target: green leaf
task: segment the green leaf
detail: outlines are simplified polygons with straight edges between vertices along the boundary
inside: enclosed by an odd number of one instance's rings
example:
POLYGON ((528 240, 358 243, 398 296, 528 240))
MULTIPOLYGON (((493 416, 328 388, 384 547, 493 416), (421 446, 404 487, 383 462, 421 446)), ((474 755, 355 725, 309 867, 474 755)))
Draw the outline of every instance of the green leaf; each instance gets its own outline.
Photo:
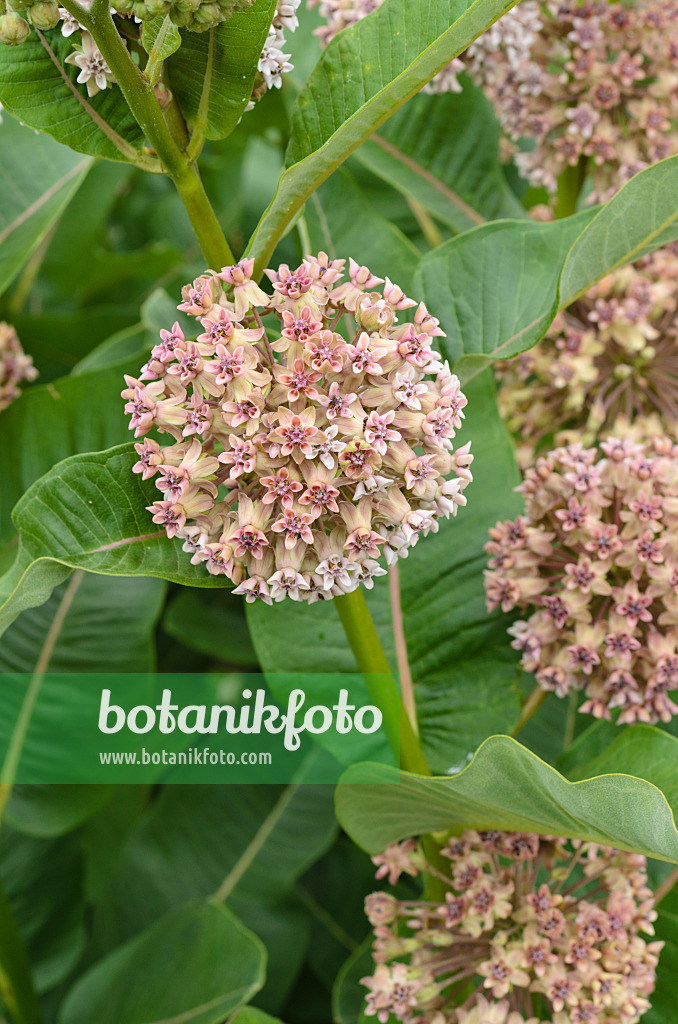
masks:
MULTIPOLYGON (((358 844, 374 854, 404 837, 449 829, 457 832, 467 828, 527 831, 593 841, 678 863, 678 836, 671 807, 678 807, 678 778, 675 772, 678 740, 657 730, 649 729, 643 757, 637 763, 643 778, 627 774, 608 774, 629 761, 622 758, 619 748, 608 759, 603 755, 596 764, 597 776, 572 783, 518 742, 506 736, 492 736, 481 745, 469 766, 453 777, 427 778, 401 773, 387 765, 361 764, 347 769, 337 790, 337 814, 342 825, 358 844), (664 770, 667 747, 674 766, 673 774, 664 770), (664 794, 655 783, 668 784, 664 794)), ((630 729, 620 737, 620 745, 631 751, 635 742, 630 729)))
POLYGON ((15 829, 23 834, 38 838, 49 838, 62 835, 77 828, 100 810, 112 796, 114 787, 105 785, 72 785, 47 784, 43 785, 18 785, 14 787, 5 811, 5 820, 15 829))
POLYGON ((287 154, 287 168, 280 180, 277 193, 262 218, 247 250, 256 258, 257 267, 264 268, 284 230, 313 191, 390 116, 486 28, 514 4, 509 0, 445 0, 432 5, 429 0, 386 0, 372 15, 340 33, 328 46, 299 95, 292 117, 292 135, 287 154))
POLYGON ((226 138, 238 124, 252 93, 259 59, 276 9, 276 0, 257 0, 251 8, 235 14, 217 28, 203 33, 183 30, 181 48, 168 61, 167 66, 171 87, 179 102, 185 117, 209 139, 216 140, 226 138))
POLYGON ((80 959, 86 947, 84 884, 84 862, 77 835, 45 841, 21 835, 3 825, 0 841, 0 876, 30 960, 35 986, 39 992, 47 991, 64 980, 80 959))
POLYGON ((159 64, 173 54, 181 45, 181 37, 177 27, 168 15, 160 16, 142 22, 141 39, 142 44, 149 57, 149 63, 159 64))
POLYGON ((269 949, 269 967, 263 996, 265 1008, 276 1011, 290 990, 304 955, 308 939, 308 919, 294 893, 295 880, 328 848, 336 832, 331 787, 310 784, 319 758, 317 752, 310 756, 299 784, 284 786, 167 786, 142 823, 117 856, 107 888, 95 907, 93 943, 102 946, 125 939, 171 908, 218 891, 220 896, 245 924, 257 934, 269 949))
MULTIPOLYGON (((129 435, 128 423, 120 393, 124 385, 123 372, 131 367, 133 373, 137 365, 124 359, 110 367, 89 373, 65 377, 45 385, 39 385, 26 390, 0 417, 0 448, 14 455, 3 468, 3 486, 0 492, 0 541, 7 540, 16 533, 11 518, 12 509, 29 487, 59 462, 78 453, 101 450, 125 441, 129 435)), ((141 347, 136 344, 137 355, 141 347)))
MULTIPOLYGON (((520 499, 512 492, 519 479, 510 441, 499 419, 491 376, 487 373, 465 390, 468 397, 467 416, 458 441, 472 440, 474 481, 467 490, 468 504, 455 518, 441 523, 440 532, 423 538, 399 566, 405 635, 414 684, 424 751, 431 765, 444 771, 465 757, 489 732, 509 729, 518 721, 519 699, 512 686, 516 678, 516 658, 505 637, 505 619, 486 613, 482 572, 487 560, 483 550, 489 526, 520 511, 520 499)), ((256 652, 274 690, 282 680, 278 673, 356 672, 356 665, 333 602, 319 602, 311 606, 285 601, 270 607, 260 604, 247 605, 248 620, 256 652)), ((382 579, 366 597, 383 644, 394 668, 392 625, 388 584, 382 579)), ((350 761, 375 754, 342 744, 345 757, 350 761)), ((304 684, 313 685, 310 674, 304 684)))
POLYGON ((222 663, 256 670, 258 663, 249 635, 244 615, 242 598, 233 595, 230 591, 206 592, 198 590, 182 590, 172 601, 163 619, 163 629, 171 636, 191 649, 210 656, 222 663))
POLYGON ((166 915, 140 935, 105 958, 88 971, 71 990, 61 1008, 59 1019, 63 1024, 90 1024, 94 1018, 100 1024, 153 1024, 171 1020, 201 1024, 221 1024, 261 988, 264 976, 265 951, 258 939, 249 931, 222 905, 212 900, 182 907, 166 915))
POLYGON ((422 258, 414 286, 437 313, 448 338, 442 343, 456 370, 465 380, 482 370, 494 358, 509 358, 533 346, 544 334, 556 314, 610 271, 678 238, 678 157, 669 158, 638 174, 603 207, 582 211, 574 216, 546 224, 508 221, 481 226, 452 240, 422 258))
POLYGON ((63 38, 58 28, 39 37, 34 30, 20 47, 3 46, 0 52, 0 102, 7 111, 26 125, 52 136, 73 149, 91 156, 104 157, 111 160, 126 160, 118 146, 126 150, 128 160, 143 143, 143 133, 133 116, 119 88, 115 87, 105 89, 92 98, 88 97, 85 86, 76 83, 78 68, 63 62, 73 48, 72 39, 63 38))
MULTIPOLYGON (((6 119, 2 127, 3 144, 0 148, 0 187, 3 199, 0 209, 0 294, 4 291, 75 195, 91 166, 91 161, 78 157, 46 136, 40 136, 10 119, 6 119)), ((0 53, 0 74, 2 67, 2 53, 0 53)), ((14 49, 3 45, 3 51, 14 49)))
MULTIPOLYGON (((5 632, 0 653, 0 673, 7 673, 0 688, 0 748, 3 752, 0 779, 6 787, 36 766, 59 775, 71 763, 71 748, 67 736, 77 741, 77 724, 73 725, 73 709, 83 706, 77 672, 121 672, 143 672, 153 670, 155 658, 152 636, 166 589, 159 580, 110 579, 78 572, 42 606, 26 612, 5 632)), ((37 827, 43 835, 64 832, 95 811, 107 796, 107 787, 99 787, 70 803, 71 787, 58 787, 54 795, 43 787, 23 787, 15 800, 10 796, 9 815, 20 828, 27 821, 27 831, 36 831, 35 814, 42 814, 37 827), (45 803, 52 806, 45 815, 45 803), (36 804, 30 803, 34 791, 36 804)), ((97 693, 92 693, 92 703, 97 704, 97 693)))
POLYGON ((367 168, 408 197, 421 203, 429 213, 456 232, 466 231, 488 220, 525 215, 521 204, 509 187, 498 158, 500 131, 492 106, 482 90, 464 76, 462 92, 437 95, 417 95, 357 150, 355 155, 367 168))
POLYGON ((0 580, 0 635, 22 610, 44 603, 54 587, 68 575, 69 569, 78 568, 112 576, 152 576, 187 585, 212 587, 225 585, 198 566, 192 566, 180 544, 169 540, 164 531, 157 529, 146 509, 158 495, 152 481, 142 481, 131 469, 137 458, 132 443, 115 447, 106 452, 73 456, 58 464, 29 488, 15 507, 13 518, 22 538, 14 565, 0 580))
POLYGON ((9 903, 2 887, 0 887, 0 994, 4 1006, 8 1008, 17 1024, 40 1024, 41 1014, 33 986, 31 967, 9 903))
POLYGON ((359 252, 361 260, 380 276, 387 274, 405 290, 411 286, 414 270, 421 257, 420 252, 396 226, 377 214, 348 171, 342 167, 312 196, 305 213, 313 251, 326 250, 345 256, 359 252))
POLYGON ((338 1024, 358 1024, 365 1019, 363 1013, 365 1006, 366 989, 360 985, 360 979, 371 975, 374 969, 374 962, 372 954, 373 937, 369 934, 360 946, 345 962, 337 976, 332 998, 333 1018, 338 1024))

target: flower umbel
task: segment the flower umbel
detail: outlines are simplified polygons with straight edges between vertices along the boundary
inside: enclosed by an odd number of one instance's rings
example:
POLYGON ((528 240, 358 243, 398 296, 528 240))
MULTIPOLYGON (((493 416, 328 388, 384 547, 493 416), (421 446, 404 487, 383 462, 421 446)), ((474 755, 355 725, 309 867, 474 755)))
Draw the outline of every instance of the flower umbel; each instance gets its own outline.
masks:
POLYGON ((4 322, 0 322, 0 411, 4 409, 21 394, 19 384, 23 381, 32 381, 39 375, 33 364, 32 358, 24 352, 14 327, 4 322))
POLYGON ((177 324, 163 332, 139 378, 127 377, 124 395, 134 435, 169 434, 175 442, 164 447, 147 436, 135 446, 140 457, 133 470, 154 479, 163 496, 150 507, 155 521, 180 538, 195 564, 202 563, 211 574, 227 576, 248 599, 317 601, 347 593, 385 573, 379 556, 391 564, 465 502, 464 491, 471 478, 469 445, 454 450, 453 439, 462 422, 466 401, 458 380, 430 347, 433 338, 442 334, 437 320, 395 286, 350 260, 348 279, 342 283, 344 262, 319 253, 294 270, 285 265, 266 272, 275 290, 269 296, 252 281, 253 260, 206 273, 184 288, 180 310, 199 321, 193 340, 177 324), (415 307, 412 322, 398 323, 398 312, 415 307), (279 323, 279 335, 264 324, 279 323))
MULTIPOLYGON (((407 1024, 547 1024, 635 1024, 649 1007, 661 942, 646 942, 641 933, 653 934, 654 909, 643 857, 596 845, 531 834, 468 831, 450 840, 441 853, 451 861, 444 903, 397 899, 381 891, 366 897, 366 913, 374 929, 374 974, 361 980, 368 990, 365 1014, 385 1024, 390 1016, 407 1024)), ((373 860, 379 865, 378 878, 391 866, 390 885, 402 871, 414 876, 426 864, 412 839, 392 847, 373 860)))
MULTIPOLYGON (((496 364, 501 383, 499 402, 504 419, 518 441, 518 459, 524 466, 534 463, 534 456, 550 437, 560 446, 579 440, 588 445, 615 428, 620 416, 632 423, 656 413, 666 422, 678 422, 678 245, 674 243, 607 276, 564 313, 559 314, 542 342, 514 359, 496 364)), ((652 432, 650 420, 642 428, 652 432)))
POLYGON ((510 630, 526 671, 534 672, 540 686, 561 696, 584 688, 587 698, 579 710, 607 720, 619 708, 619 724, 668 722, 678 708, 669 695, 678 685, 678 446, 662 435, 640 445, 629 439, 609 438, 601 443, 602 453, 575 443, 538 460, 519 489, 526 497, 526 516, 495 525, 486 548, 491 557, 485 583, 489 609, 534 609, 527 620, 516 622, 510 630))

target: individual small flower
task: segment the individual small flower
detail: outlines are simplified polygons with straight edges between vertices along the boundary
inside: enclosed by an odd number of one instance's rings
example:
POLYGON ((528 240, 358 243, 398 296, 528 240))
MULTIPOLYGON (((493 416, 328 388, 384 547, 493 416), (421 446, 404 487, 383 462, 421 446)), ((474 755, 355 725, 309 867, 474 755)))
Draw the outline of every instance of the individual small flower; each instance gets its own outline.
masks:
POLYGON ((80 68, 76 81, 81 84, 86 84, 88 96, 93 97, 99 92, 106 89, 115 79, 103 56, 98 49, 93 37, 88 33, 84 31, 80 44, 76 44, 74 51, 65 58, 65 62, 80 68))
POLYGON ((194 332, 176 323, 162 334, 139 378, 126 375, 125 408, 138 441, 134 471, 154 481, 162 497, 150 507, 155 521, 181 540, 192 561, 214 576, 225 576, 248 601, 326 600, 363 586, 370 588, 390 565, 465 503, 464 490, 471 480, 469 443, 455 450, 452 439, 462 424, 465 401, 458 379, 431 352, 431 339, 441 335, 438 321, 391 282, 375 292, 382 280, 356 261, 349 261, 348 281, 343 281, 344 260, 332 260, 323 252, 305 258, 297 268, 284 265, 267 271, 274 295, 266 294, 252 279, 253 263, 250 258, 216 272, 207 271, 182 289, 181 311, 198 322, 194 332), (281 330, 270 342, 266 326, 275 317, 281 330), (399 322, 399 313, 412 309, 413 323, 399 322))
POLYGON ((485 577, 488 608, 531 610, 530 616, 511 626, 512 646, 522 652, 522 663, 543 688, 563 696, 583 688, 587 698, 578 710, 611 720, 613 711, 619 723, 669 721, 678 708, 668 694, 678 686, 674 665, 678 666, 678 485, 678 446, 663 435, 641 444, 610 436, 601 443, 602 452, 575 444, 555 450, 528 469, 520 489, 526 498, 526 514, 509 523, 497 524, 485 549, 493 556, 485 577), (585 500, 577 489, 582 478, 588 478, 585 500))
MULTIPOLYGON (((374 973, 360 980, 367 990, 364 1014, 385 1023, 391 1018, 406 1024, 598 1024, 636 1024, 650 1005, 662 942, 650 941, 656 916, 643 857, 592 844, 521 833, 467 831, 451 840, 441 851, 451 863, 448 878, 436 870, 445 891, 444 901, 397 899, 384 891, 369 894, 364 907, 374 930, 374 973), (527 1007, 539 1007, 539 1018, 527 1007)), ((411 838, 372 858, 378 866, 377 876, 394 885, 405 870, 409 875, 428 868, 423 852, 411 838)))
POLYGON ((14 327, 7 323, 0 321, 0 412, 21 395, 20 383, 34 380, 38 374, 31 357, 24 352, 14 327))

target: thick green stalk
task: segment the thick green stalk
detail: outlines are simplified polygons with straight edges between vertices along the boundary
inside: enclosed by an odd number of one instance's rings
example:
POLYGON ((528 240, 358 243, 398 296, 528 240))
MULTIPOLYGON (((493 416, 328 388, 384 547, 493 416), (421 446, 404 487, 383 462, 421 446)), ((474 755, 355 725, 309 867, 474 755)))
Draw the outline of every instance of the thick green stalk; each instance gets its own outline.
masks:
POLYGON ((214 269, 233 264, 235 259, 204 190, 195 161, 179 146, 172 134, 156 97, 153 85, 133 60, 110 15, 108 0, 94 0, 88 12, 73 0, 65 0, 65 7, 89 30, 106 61, 133 114, 166 172, 172 180, 185 207, 208 266, 214 269))
POLYGON ((334 599, 347 636, 360 670, 364 677, 372 700, 382 713, 384 730, 390 745, 403 769, 425 775, 431 774, 401 699, 398 688, 383 650, 361 588, 334 599))

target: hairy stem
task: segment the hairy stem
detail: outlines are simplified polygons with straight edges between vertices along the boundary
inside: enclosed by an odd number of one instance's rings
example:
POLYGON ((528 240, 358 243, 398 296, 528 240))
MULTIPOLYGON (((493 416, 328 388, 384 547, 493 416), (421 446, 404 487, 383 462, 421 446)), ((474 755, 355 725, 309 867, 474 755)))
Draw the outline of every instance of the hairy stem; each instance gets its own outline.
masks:
POLYGON ((364 677, 372 700, 382 713, 384 730, 392 750, 399 759, 402 769, 430 776, 430 771, 423 755, 418 738, 414 732, 407 713, 402 703, 398 689, 369 612, 362 590, 358 588, 352 592, 335 598, 336 606, 359 668, 364 677))
POLYGON ((107 0, 93 0, 91 9, 83 15, 79 6, 74 0, 65 0, 64 6, 77 17, 93 36, 133 114, 166 172, 172 180, 185 207, 207 264, 214 269, 234 263, 235 259, 204 190, 195 162, 175 139, 156 97, 153 85, 133 60, 112 19, 107 0))

